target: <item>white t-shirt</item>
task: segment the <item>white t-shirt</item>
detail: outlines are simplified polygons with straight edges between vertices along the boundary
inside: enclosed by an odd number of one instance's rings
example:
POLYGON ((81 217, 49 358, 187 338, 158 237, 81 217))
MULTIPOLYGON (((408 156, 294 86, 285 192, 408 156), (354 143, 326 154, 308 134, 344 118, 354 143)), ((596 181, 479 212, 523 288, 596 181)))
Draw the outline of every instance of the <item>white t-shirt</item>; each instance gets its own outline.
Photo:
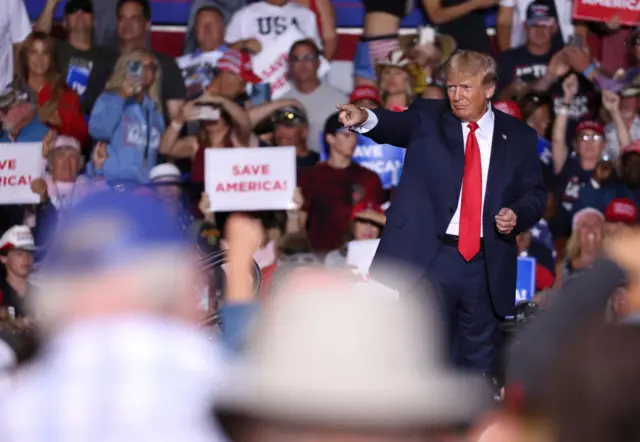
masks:
POLYGON ((0 89, 2 89, 11 82, 13 74, 13 45, 20 43, 31 33, 32 29, 26 9, 23 0, 0 0, 0 89))
MULTIPOLYGON (((511 32, 511 47, 514 48, 522 45, 526 43, 526 37, 524 27, 527 9, 534 0, 500 0, 500 7, 506 7, 513 8, 513 16, 511 32)), ((572 22, 572 0, 554 0, 555 6, 558 17, 558 24, 564 43, 568 42, 570 36, 574 35, 574 28, 572 22)))
POLYGON ((303 35, 314 40, 320 49, 323 46, 317 27, 316 16, 312 10, 297 3, 290 1, 283 6, 275 6, 263 0, 246 6, 235 13, 227 26, 225 41, 231 44, 243 40, 255 38, 265 47, 283 33, 291 26, 296 26, 303 35))

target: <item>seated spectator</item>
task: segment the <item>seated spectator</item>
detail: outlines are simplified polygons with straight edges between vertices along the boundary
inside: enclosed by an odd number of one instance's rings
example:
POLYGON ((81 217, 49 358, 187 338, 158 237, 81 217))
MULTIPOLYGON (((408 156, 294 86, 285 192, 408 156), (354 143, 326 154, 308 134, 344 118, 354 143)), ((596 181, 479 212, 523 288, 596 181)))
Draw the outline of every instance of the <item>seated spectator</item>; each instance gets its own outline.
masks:
MULTIPOLYGON (((116 7, 118 25, 117 29, 120 48, 119 53, 112 58, 106 57, 98 62, 92 72, 86 94, 83 97, 83 106, 89 115, 95 102, 104 89, 117 63, 117 58, 131 51, 148 49, 148 32, 151 28, 151 8, 148 0, 118 0, 116 7)), ((186 91, 180 70, 175 60, 159 52, 151 51, 159 66, 161 86, 159 87, 161 107, 166 122, 178 115, 185 101, 186 91)), ((113 7, 113 1, 109 0, 109 4, 113 7)))
MULTIPOLYGON (((176 60, 182 72, 187 90, 187 98, 191 99, 201 95, 213 79, 216 69, 216 63, 228 48, 224 43, 225 25, 224 16, 220 9, 213 5, 201 4, 195 15, 195 26, 193 30, 196 44, 194 48, 176 60)), ((193 5, 199 3, 194 1, 193 5)))
POLYGON ((604 213, 605 221, 605 236, 613 235, 632 228, 637 225, 638 219, 638 206, 634 201, 627 198, 614 198, 606 208, 604 213))
MULTIPOLYGON (((161 154, 174 158, 192 158, 190 181, 200 186, 204 186, 205 170, 205 150, 211 148, 249 147, 252 143, 252 127, 250 119, 242 107, 232 100, 219 95, 214 95, 207 93, 198 99, 187 103, 182 110, 182 115, 172 121, 162 138, 160 150, 161 154), (183 125, 188 121, 201 121, 198 134, 179 138, 183 125), (206 115, 207 110, 214 114, 206 115)), ((196 192, 199 196, 202 189, 198 188, 196 192)))
MULTIPOLYGON (((97 176, 91 181, 84 175, 79 175, 83 162, 78 141, 73 138, 53 135, 47 136, 43 143, 43 153, 46 163, 46 169, 42 177, 33 180, 31 184, 31 191, 40 196, 40 201, 35 210, 35 226, 32 231, 39 250, 36 256, 37 260, 45 256, 50 239, 58 225, 59 216, 91 193, 107 190, 103 176, 97 176)), ((106 158, 106 144, 99 141, 96 145, 92 155, 92 166, 94 170, 100 170, 106 158)))
POLYGON ((151 170, 149 176, 149 185, 153 190, 155 194, 165 207, 168 214, 174 218, 184 232, 190 231, 195 219, 186 206, 183 197, 181 174, 179 169, 175 165, 168 163, 155 165, 151 170))
MULTIPOLYGON (((531 4, 536 2, 533 0, 501 0, 497 18, 496 30, 497 36, 497 41, 500 51, 505 51, 509 49, 518 47, 525 43, 526 24, 528 17, 528 12, 531 4)), ((558 25, 559 32, 556 32, 553 38, 553 45, 557 47, 562 47, 565 42, 569 42, 569 38, 574 35, 574 29, 571 10, 571 4, 560 0, 554 0, 545 3, 549 8, 550 16, 555 19, 558 25)))
POLYGON ((604 110, 608 113, 610 120, 605 127, 606 149, 607 155, 613 160, 617 159, 621 153, 621 148, 640 138, 640 118, 638 114, 640 111, 640 100, 638 96, 640 93, 640 88, 635 87, 631 84, 629 84, 621 90, 619 95, 614 92, 606 90, 602 91, 602 102, 604 110))
POLYGON ((316 17, 317 25, 321 35, 324 49, 323 55, 330 60, 333 56, 337 48, 338 43, 338 39, 336 23, 336 15, 331 0, 293 0, 298 3, 312 10, 316 17))
POLYGON ((297 107, 289 107, 281 109, 277 112, 274 118, 274 146, 295 146, 296 150, 296 164, 298 174, 317 163, 320 158, 318 153, 309 150, 307 143, 309 128, 309 124, 305 112, 301 109, 297 107))
POLYGON ((566 140, 566 129, 569 116, 569 104, 578 89, 578 81, 574 74, 564 79, 563 86, 565 93, 565 105, 557 115, 553 125, 552 144, 552 154, 554 171, 558 178, 556 182, 562 211, 568 213, 573 213, 573 206, 578 199, 581 185, 590 181, 596 166, 600 160, 604 149, 604 127, 597 121, 583 121, 577 126, 574 138, 575 156, 571 155, 566 140))
POLYGON ((160 80, 162 73, 155 57, 148 51, 141 49, 127 53, 119 58, 107 86, 107 90, 99 97, 91 114, 89 125, 90 133, 95 140, 107 143, 107 157, 102 170, 95 170, 91 164, 87 168, 87 176, 92 177, 103 174, 109 184, 124 182, 147 183, 150 169, 155 165, 160 144, 160 139, 165 128, 160 91, 160 80), (140 77, 127 75, 127 64, 133 62, 142 63, 142 73, 140 77))
MULTIPOLYGON (((73 138, 64 136, 57 136, 50 142, 43 142, 43 156, 47 163, 47 170, 41 179, 32 181, 32 188, 37 187, 39 191, 41 187, 37 185, 39 180, 43 181, 45 193, 41 195, 41 202, 49 202, 59 211, 65 210, 85 196, 89 180, 83 175, 78 175, 83 166, 83 159, 81 154, 79 142, 73 138)), ((39 194, 42 192, 34 192, 39 194)))
POLYGON ((503 100, 519 99, 531 89, 541 91, 545 91, 556 79, 565 75, 569 69, 568 64, 564 63, 561 55, 554 57, 561 47, 553 46, 553 39, 557 32, 557 22, 548 5, 540 2, 532 2, 527 9, 527 20, 525 24, 526 40, 523 45, 502 52, 497 60, 498 68, 498 82, 496 94, 503 100))
POLYGON ((322 47, 322 43, 317 26, 315 14, 309 9, 295 2, 288 0, 262 0, 248 5, 236 12, 228 24, 225 39, 227 43, 236 47, 245 48, 258 53, 262 48, 272 45, 277 41, 279 36, 292 27, 304 36, 313 40, 318 47, 322 47))
POLYGON ((39 142, 46 136, 49 131, 48 127, 40 121, 36 113, 36 105, 29 101, 27 92, 9 88, 5 90, 0 96, 0 121, 2 124, 0 136, 0 142, 4 143, 13 142, 39 142))
POLYGON ((221 40, 224 41, 225 27, 235 12, 245 6, 246 0, 194 0, 191 5, 184 43, 184 54, 191 54, 199 50, 204 52, 215 50, 217 47, 210 49, 210 45, 203 46, 204 41, 213 41, 214 35, 216 40, 222 31, 221 40), (199 13, 205 11, 209 11, 204 14, 206 18, 199 13), (203 40, 203 34, 207 34, 203 40), (211 15, 215 13, 217 17, 211 15))
POLYGON ((0 18, 0 27, 2 38, 0 42, 0 81, 0 90, 2 90, 11 82, 14 71, 14 56, 18 52, 19 44, 30 34, 32 30, 24 0, 5 0, 1 3, 0 18))
POLYGON ((83 115, 78 95, 66 86, 65 82, 55 66, 55 53, 53 40, 47 35, 41 32, 35 31, 23 42, 20 49, 16 77, 12 83, 13 87, 28 91, 30 100, 38 105, 38 119, 60 134, 70 136, 77 139, 82 144, 88 141, 87 125, 83 115))
POLYGON ((36 250, 31 230, 27 226, 22 225, 12 227, 4 233, 0 239, 0 261, 4 265, 6 277, 0 282, 0 305, 12 309, 13 317, 22 317, 27 314, 26 310, 27 299, 33 290, 28 281, 28 279, 33 267, 33 252, 36 250))
POLYGON ((375 86, 367 85, 361 85, 355 87, 350 96, 349 102, 359 107, 363 107, 369 109, 374 109, 382 106, 382 103, 379 90, 375 86))
POLYGON ((295 99, 302 103, 308 116, 309 126, 307 141, 307 147, 315 153, 320 153, 320 134, 326 118, 335 111, 335 104, 345 102, 347 98, 345 94, 319 79, 318 72, 320 65, 320 50, 312 40, 304 40, 294 43, 289 52, 289 77, 292 84, 291 90, 284 94, 282 98, 287 99, 295 99))
POLYGON ((329 147, 329 156, 326 162, 316 164, 301 174, 300 182, 304 203, 299 215, 300 227, 306 230, 315 252, 325 253, 337 248, 342 244, 341 237, 348 228, 354 205, 364 199, 380 204, 386 199, 378 174, 353 162, 352 158, 357 142, 356 134, 346 129, 338 120, 338 114, 334 113, 326 121, 324 131, 326 143, 329 147))
MULTIPOLYGON (((94 24, 95 26, 93 4, 91 0, 70 0, 65 4, 63 26, 66 32, 66 40, 54 39, 57 68, 67 85, 81 97, 85 93, 93 67, 103 57, 113 58, 112 54, 105 48, 94 43, 93 38, 94 24)), ((50 35, 54 24, 53 15, 60 0, 47 0, 40 16, 35 26, 37 30, 50 35)))
POLYGON ((386 219, 384 212, 378 203, 362 200, 355 205, 352 212, 350 224, 343 240, 343 244, 339 248, 328 253, 325 258, 325 267, 343 267, 347 265, 348 242, 355 241, 376 239, 380 238, 386 219))
POLYGON ((494 6, 499 2, 496 0, 466 0, 458 1, 436 0, 425 0, 424 4, 430 22, 437 26, 441 32, 452 36, 460 49, 472 50, 487 53, 491 53, 491 45, 486 29, 485 21, 484 17, 486 9, 494 6))
POLYGON ((377 65, 378 88, 380 92, 384 108, 398 112, 404 111, 410 104, 414 97, 412 79, 408 71, 409 61, 401 50, 399 49, 389 54, 388 59, 381 62, 377 65))
POLYGON ((565 259, 562 266, 562 274, 559 280, 563 285, 570 277, 591 267, 593 263, 601 254, 604 235, 604 228, 605 220, 603 214, 595 208, 586 208, 579 211, 574 215, 572 223, 572 233, 567 243, 567 247, 565 259))

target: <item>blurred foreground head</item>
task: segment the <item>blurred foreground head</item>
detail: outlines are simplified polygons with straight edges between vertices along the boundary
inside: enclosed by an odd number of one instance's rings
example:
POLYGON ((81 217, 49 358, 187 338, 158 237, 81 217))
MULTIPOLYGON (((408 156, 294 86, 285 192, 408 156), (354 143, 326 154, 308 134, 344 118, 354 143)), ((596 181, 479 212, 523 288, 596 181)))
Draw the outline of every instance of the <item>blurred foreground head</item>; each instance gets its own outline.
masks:
POLYGON ((547 388, 546 409, 558 442, 623 442, 640 440, 640 378, 639 374, 640 370, 640 327, 634 324, 615 326, 598 326, 581 334, 558 360, 547 388))
POLYGON ((92 195, 66 212, 57 229, 49 251, 36 278, 38 289, 31 308, 39 323, 46 328, 58 328, 72 322, 127 315, 154 315, 189 321, 197 321, 194 284, 197 276, 191 250, 178 226, 166 212, 161 203, 155 199, 128 193, 105 192, 92 195))
POLYGON ((219 392, 215 407, 217 417, 234 442, 271 442, 335 440, 346 437, 353 441, 450 440, 462 428, 474 421, 492 399, 484 379, 457 372, 445 365, 438 321, 430 305, 410 296, 398 297, 373 285, 349 282, 317 269, 305 269, 293 273, 283 282, 253 329, 242 362, 230 370, 229 388, 219 392))

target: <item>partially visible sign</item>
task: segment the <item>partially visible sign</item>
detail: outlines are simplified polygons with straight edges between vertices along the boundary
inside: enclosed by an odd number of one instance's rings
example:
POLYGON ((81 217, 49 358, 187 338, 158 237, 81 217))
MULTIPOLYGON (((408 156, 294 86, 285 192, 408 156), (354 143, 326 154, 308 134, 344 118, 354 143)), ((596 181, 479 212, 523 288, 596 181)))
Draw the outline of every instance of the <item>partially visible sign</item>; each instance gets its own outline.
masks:
POLYGON ((606 22, 615 16, 618 16, 620 25, 637 26, 640 19, 640 1, 636 0, 574 0, 573 5, 573 20, 580 20, 602 22, 606 22))
MULTIPOLYGON (((277 100, 291 88, 288 77, 288 57, 291 46, 296 42, 307 38, 295 27, 288 27, 287 31, 282 34, 272 43, 264 47, 261 52, 255 55, 252 59, 253 69, 257 76, 271 85, 271 99, 277 100)), ((321 57, 321 64, 318 73, 318 77, 322 78, 330 69, 330 65, 327 60, 321 57)))
MULTIPOLYGON (((382 182, 383 188, 388 189, 397 186, 403 169, 405 154, 405 150, 388 144, 379 144, 362 134, 358 134, 358 142, 353 157, 353 161, 371 170, 377 174, 382 182)), ((321 160, 326 161, 329 155, 324 133, 320 133, 320 145, 324 147, 321 150, 321 160)))
POLYGON ((288 210, 296 208, 293 200, 296 184, 296 159, 294 147, 277 147, 269 148, 205 149, 205 189, 211 201, 211 208, 212 212, 274 210, 288 210))
POLYGON ((535 293, 535 291, 536 259, 531 257, 518 257, 517 266, 517 274, 516 287, 515 302, 517 303, 523 301, 531 301, 535 293))
POLYGON ((537 145, 538 153, 540 159, 542 163, 549 167, 553 166, 552 165, 552 159, 551 142, 543 137, 538 137, 537 145))
POLYGON ((379 239, 374 239, 370 240, 358 240, 349 242, 347 250, 347 265, 355 267, 360 275, 368 275, 369 269, 373 259, 379 243, 379 239))
POLYGON ((188 54, 176 59, 176 61, 181 70, 187 92, 187 99, 192 99, 201 95, 214 77, 216 73, 216 67, 219 60, 224 53, 224 50, 217 50, 208 52, 193 54, 188 54))
POLYGON ((0 204, 34 204, 40 202, 40 197, 31 191, 31 181, 40 177, 42 170, 42 143, 0 143, 0 204))
POLYGON ((86 91, 93 64, 89 61, 85 61, 80 59, 74 59, 72 58, 68 68, 66 80, 67 85, 81 97, 83 96, 86 91))

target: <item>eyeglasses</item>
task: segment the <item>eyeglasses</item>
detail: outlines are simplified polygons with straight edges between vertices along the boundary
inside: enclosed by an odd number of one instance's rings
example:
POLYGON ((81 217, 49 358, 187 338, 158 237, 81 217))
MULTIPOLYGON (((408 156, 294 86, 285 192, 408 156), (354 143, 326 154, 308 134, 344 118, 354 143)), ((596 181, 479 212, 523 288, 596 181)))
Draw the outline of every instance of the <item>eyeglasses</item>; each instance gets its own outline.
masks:
POLYGON ((319 58, 315 55, 311 54, 306 54, 308 55, 299 56, 293 55, 288 59, 292 62, 316 61, 319 58))
POLYGON ((584 142, 591 141, 598 141, 603 140, 604 137, 602 135, 598 134, 594 134, 590 135, 584 134, 579 137, 579 140, 586 141, 584 142))

